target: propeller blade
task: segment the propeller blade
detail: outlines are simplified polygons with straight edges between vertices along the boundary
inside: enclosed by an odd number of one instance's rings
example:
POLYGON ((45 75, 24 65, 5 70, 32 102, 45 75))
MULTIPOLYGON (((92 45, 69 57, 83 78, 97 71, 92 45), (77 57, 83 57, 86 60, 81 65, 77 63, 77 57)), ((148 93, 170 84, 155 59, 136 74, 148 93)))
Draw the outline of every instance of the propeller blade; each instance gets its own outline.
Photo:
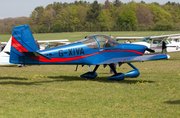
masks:
POLYGON ((149 48, 146 48, 147 51, 154 53, 155 51, 149 48))

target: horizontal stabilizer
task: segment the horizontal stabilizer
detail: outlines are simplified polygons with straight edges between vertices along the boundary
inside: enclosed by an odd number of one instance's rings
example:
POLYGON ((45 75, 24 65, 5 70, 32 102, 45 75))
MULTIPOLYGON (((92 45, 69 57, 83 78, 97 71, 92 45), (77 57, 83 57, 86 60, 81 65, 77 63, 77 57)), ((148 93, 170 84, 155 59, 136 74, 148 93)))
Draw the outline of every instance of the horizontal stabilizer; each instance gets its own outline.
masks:
POLYGON ((51 58, 42 54, 41 54, 37 52, 22 52, 26 55, 24 56, 27 56, 30 57, 28 56, 39 57, 41 56, 49 60, 51 60, 51 58))

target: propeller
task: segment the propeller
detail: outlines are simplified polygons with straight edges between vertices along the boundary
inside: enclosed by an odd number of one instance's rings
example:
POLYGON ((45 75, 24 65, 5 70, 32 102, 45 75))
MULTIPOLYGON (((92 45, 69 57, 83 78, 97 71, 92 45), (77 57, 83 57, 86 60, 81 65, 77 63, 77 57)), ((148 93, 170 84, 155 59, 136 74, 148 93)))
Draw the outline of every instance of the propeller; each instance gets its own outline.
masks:
POLYGON ((155 53, 155 51, 149 48, 146 48, 146 50, 152 53, 155 53))

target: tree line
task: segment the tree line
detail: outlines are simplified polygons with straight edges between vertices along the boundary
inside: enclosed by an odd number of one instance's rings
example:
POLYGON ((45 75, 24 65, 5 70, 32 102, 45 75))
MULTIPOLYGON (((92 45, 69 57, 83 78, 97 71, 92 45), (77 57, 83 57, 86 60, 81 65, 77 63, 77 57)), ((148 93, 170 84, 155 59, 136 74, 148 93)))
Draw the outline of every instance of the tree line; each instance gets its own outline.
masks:
POLYGON ((180 4, 173 2, 167 2, 166 4, 162 5, 156 2, 147 4, 143 1, 139 3, 132 1, 128 3, 124 3, 119 0, 114 0, 113 2, 109 2, 109 0, 106 0, 104 4, 99 3, 96 0, 92 3, 84 1, 76 1, 73 3, 67 3, 55 2, 46 6, 45 9, 43 6, 39 6, 34 9, 28 18, 24 17, 14 18, 9 18, 0 20, 0 33, 11 33, 12 27, 19 25, 25 24, 29 25, 33 33, 41 33, 64 32, 76 32, 89 31, 91 32, 102 31, 157 31, 176 30, 180 31, 180 4))

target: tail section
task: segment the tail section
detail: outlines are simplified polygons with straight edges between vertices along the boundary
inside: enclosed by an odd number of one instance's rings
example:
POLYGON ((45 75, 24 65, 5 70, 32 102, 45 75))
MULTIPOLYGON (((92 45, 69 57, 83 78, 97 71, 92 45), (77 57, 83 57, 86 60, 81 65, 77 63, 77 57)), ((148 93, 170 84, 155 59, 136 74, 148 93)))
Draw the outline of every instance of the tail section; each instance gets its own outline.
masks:
POLYGON ((2 51, 4 53, 8 54, 9 55, 10 54, 11 42, 11 36, 10 38, 6 45, 2 51))
POLYGON ((9 62, 9 58, 11 43, 11 38, 10 38, 3 50, 0 52, 0 65, 6 65, 11 64, 9 62))
POLYGON ((21 25, 23 26, 18 26, 13 28, 12 34, 12 38, 10 55, 10 63, 22 63, 22 64, 24 63, 25 53, 31 52, 35 52, 38 51, 38 48, 36 44, 32 34, 28 25, 21 25))

